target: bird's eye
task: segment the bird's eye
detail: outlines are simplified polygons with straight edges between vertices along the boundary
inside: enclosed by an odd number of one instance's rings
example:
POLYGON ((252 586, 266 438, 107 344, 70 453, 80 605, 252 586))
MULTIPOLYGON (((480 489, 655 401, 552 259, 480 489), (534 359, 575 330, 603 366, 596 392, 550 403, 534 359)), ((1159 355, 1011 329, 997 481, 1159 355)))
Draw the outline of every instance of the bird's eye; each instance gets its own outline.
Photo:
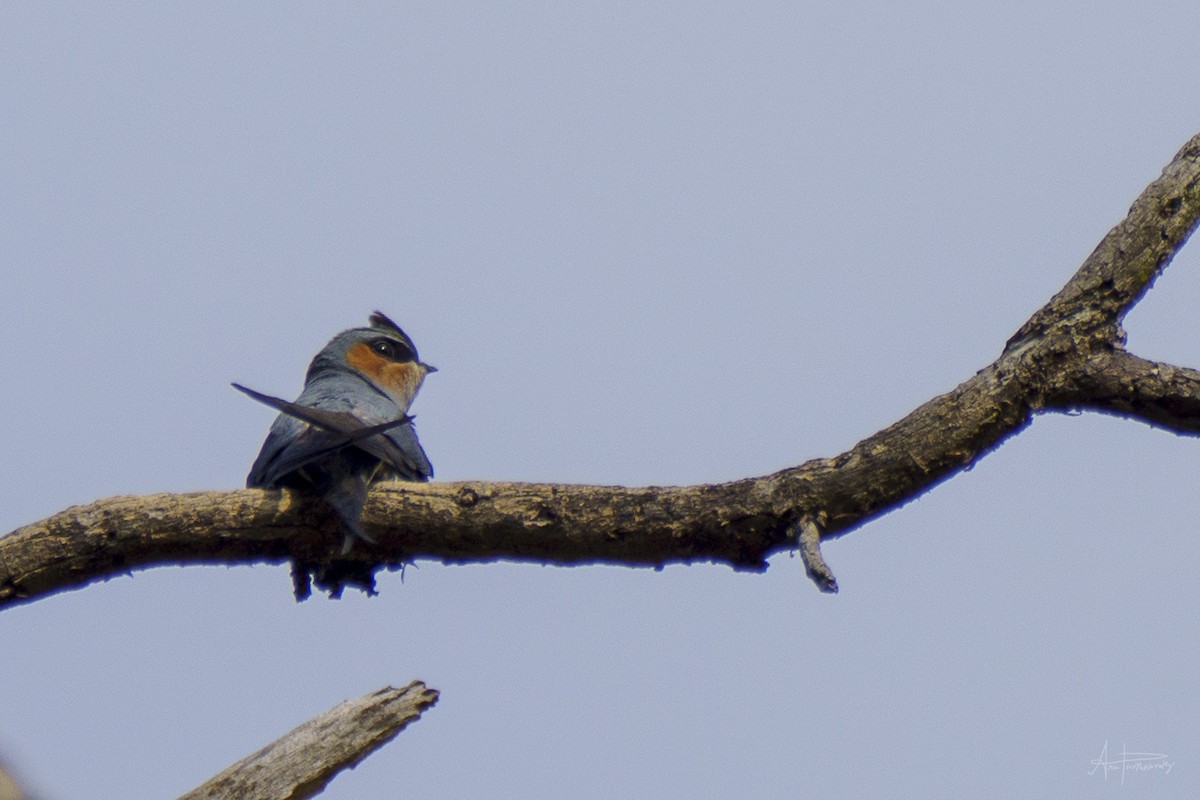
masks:
POLYGON ((410 349, 403 344, 390 339, 377 339, 371 343, 372 349, 381 356, 389 360, 401 362, 413 360, 414 357, 410 349))

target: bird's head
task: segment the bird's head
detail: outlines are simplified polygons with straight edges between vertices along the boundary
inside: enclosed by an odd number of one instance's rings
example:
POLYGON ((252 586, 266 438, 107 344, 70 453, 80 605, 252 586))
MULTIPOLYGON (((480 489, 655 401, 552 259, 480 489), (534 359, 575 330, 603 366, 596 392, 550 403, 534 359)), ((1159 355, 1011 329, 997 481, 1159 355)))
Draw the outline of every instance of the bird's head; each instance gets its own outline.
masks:
POLYGON ((369 318, 369 327, 349 329, 335 336, 313 360, 309 368, 306 382, 326 370, 351 371, 362 376, 378 389, 390 396, 403 411, 407 411, 427 375, 438 370, 434 367, 421 361, 415 345, 407 334, 387 316, 376 310, 369 318))

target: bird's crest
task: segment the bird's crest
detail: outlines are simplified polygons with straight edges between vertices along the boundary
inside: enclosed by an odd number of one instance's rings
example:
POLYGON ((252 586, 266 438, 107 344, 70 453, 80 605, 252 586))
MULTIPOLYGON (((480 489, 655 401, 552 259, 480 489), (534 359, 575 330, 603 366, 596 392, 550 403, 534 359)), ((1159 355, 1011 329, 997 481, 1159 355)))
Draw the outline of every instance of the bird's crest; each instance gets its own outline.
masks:
POLYGON ((369 317, 369 321, 370 327, 392 335, 396 336, 408 345, 411 350, 416 353, 415 345, 407 334, 392 320, 380 311, 376 310, 369 317))

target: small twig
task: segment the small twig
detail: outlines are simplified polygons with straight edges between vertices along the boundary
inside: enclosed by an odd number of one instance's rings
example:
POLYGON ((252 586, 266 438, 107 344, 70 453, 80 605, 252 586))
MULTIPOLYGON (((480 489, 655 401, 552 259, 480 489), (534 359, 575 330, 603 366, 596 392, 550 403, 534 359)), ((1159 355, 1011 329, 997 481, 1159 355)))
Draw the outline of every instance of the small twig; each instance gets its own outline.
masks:
POLYGON ((836 578, 824 560, 820 547, 820 530, 815 520, 809 516, 803 516, 796 525, 796 534, 801 558, 805 566, 807 575, 823 593, 838 593, 838 587, 836 578))

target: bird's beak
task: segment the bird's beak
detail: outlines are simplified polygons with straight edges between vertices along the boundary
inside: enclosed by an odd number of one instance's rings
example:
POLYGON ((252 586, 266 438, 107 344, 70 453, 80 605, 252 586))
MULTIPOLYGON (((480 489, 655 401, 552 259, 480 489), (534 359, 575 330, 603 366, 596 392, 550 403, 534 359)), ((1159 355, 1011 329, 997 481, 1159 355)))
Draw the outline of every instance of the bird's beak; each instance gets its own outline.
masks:
POLYGON ((423 367, 426 374, 437 372, 438 370, 435 366, 422 362, 421 365, 423 367))

